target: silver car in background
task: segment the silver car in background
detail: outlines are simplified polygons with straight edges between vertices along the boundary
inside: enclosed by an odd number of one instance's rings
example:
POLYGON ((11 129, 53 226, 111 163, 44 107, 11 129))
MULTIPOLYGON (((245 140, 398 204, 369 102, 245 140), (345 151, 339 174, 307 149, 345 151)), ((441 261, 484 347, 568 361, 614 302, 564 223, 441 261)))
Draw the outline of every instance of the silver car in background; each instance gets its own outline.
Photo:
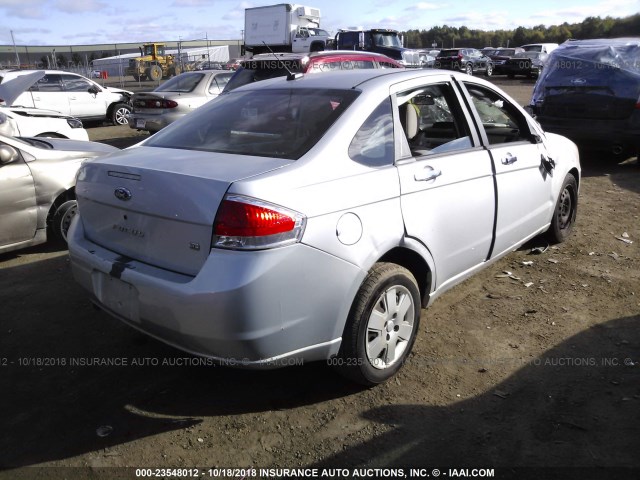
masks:
POLYGON ((488 82, 458 73, 424 70, 365 70, 269 80, 250 84, 223 95, 135 147, 112 156, 85 164, 79 172, 77 190, 80 213, 68 233, 73 275, 102 309, 137 329, 178 348, 231 365, 250 367, 278 367, 295 360, 328 360, 351 379, 369 386, 385 381, 401 368, 418 334, 421 309, 445 291, 543 231, 556 243, 567 238, 575 221, 580 175, 578 152, 573 142, 546 132, 507 95, 488 82))
POLYGON ((77 171, 84 160, 117 151, 116 147, 94 142, 45 138, 16 138, 0 134, 0 253, 11 251, 46 242, 49 234, 53 234, 59 239, 65 241, 70 223, 77 210, 75 195, 75 179, 77 171))
POLYGON ((217 97, 233 74, 233 72, 217 70, 207 71, 186 72, 170 79, 151 92, 134 93, 132 100, 133 111, 130 116, 129 125, 133 129, 144 130, 154 133, 181 117, 217 97))

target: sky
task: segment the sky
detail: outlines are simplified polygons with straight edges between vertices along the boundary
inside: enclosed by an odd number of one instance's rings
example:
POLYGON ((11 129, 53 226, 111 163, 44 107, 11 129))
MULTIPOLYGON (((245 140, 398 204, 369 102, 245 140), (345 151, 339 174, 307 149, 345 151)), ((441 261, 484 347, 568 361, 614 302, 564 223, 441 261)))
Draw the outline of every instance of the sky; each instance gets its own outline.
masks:
MULTIPOLYGON (((12 45, 11 31, 17 45, 84 45, 88 44, 191 40, 199 39, 226 40, 240 39, 244 24, 244 8, 279 3, 273 0, 242 2, 226 0, 0 0, 0 45, 12 45)), ((398 0, 370 0, 365 2, 328 0, 309 0, 305 5, 319 8, 321 12, 321 26, 333 33, 339 28, 358 26, 399 29, 428 29, 437 25, 463 26, 487 30, 512 29, 521 26, 548 25, 579 22, 589 16, 604 16, 621 17, 640 12, 640 0, 570 0, 556 1, 542 0, 509 2, 507 8, 504 0, 485 0, 478 2, 463 0, 448 0, 421 2, 398 0)))

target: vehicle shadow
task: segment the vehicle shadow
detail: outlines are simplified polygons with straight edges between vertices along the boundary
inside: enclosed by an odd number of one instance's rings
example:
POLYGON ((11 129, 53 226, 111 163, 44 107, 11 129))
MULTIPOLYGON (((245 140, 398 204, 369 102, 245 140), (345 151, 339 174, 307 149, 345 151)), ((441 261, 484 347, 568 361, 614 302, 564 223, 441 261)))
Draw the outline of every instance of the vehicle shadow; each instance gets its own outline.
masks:
POLYGON ((363 389, 344 380, 323 363, 279 370, 255 372, 207 365, 199 359, 167 346, 140 333, 92 307, 85 292, 73 281, 67 256, 63 256, 0 270, 0 333, 0 432, 0 470, 68 458, 166 432, 183 429, 201 422, 201 418, 288 409, 349 395, 363 389))
POLYGON ((581 156, 582 176, 589 177, 610 176, 613 184, 617 185, 625 189, 636 193, 640 193, 640 163, 636 157, 623 158, 600 152, 586 151, 580 151, 581 156))
POLYGON ((67 245, 62 241, 54 238, 49 240, 45 243, 26 248, 21 249, 4 253, 0 253, 0 263, 10 260, 33 254, 46 254, 58 252, 63 253, 67 251, 67 245))
MULTIPOLYGON (((364 389, 344 381, 322 363, 281 370, 256 372, 209 366, 188 355, 160 343, 93 309, 84 291, 72 281, 67 256, 39 261, 38 277, 28 264, 0 270, 0 391, 0 469, 28 466, 101 451, 132 441, 197 425, 206 418, 294 409, 356 394, 364 389)), ((640 442, 640 364, 640 314, 597 325, 566 340, 539 357, 527 357, 521 369, 495 387, 455 403, 438 406, 403 404, 371 409, 362 418, 387 427, 386 432, 317 463, 322 467, 393 466, 457 467, 570 466, 620 466, 640 468, 640 460, 633 447, 640 442)), ((413 355, 405 368, 419 373, 421 358, 413 355)))
POLYGON ((597 473, 597 478, 636 479, 640 469, 640 458, 635 447, 640 441, 640 381, 640 315, 599 324, 570 338, 536 358, 530 358, 521 369, 491 390, 447 406, 407 405, 388 405, 370 410, 362 416, 367 420, 388 426, 386 432, 372 439, 327 458, 311 466, 317 468, 430 468, 487 468, 502 468, 496 478, 592 478, 588 473, 597 473), (594 470, 528 470, 511 471, 515 467, 581 467, 594 470), (608 473, 595 467, 619 468, 608 473))

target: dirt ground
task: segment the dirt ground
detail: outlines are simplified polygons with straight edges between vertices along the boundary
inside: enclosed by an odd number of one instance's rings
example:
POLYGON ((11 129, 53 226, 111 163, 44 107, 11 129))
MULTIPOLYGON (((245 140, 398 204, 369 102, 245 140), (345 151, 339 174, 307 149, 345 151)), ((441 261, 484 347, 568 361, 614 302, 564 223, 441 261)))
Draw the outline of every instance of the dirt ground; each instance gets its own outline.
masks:
MULTIPOLYGON (((351 384, 320 363, 273 371, 259 372, 198 365, 194 358, 158 342, 93 309, 84 291, 73 282, 66 250, 51 244, 0 256, 0 478, 136 478, 136 471, 106 467, 199 468, 198 476, 242 478, 241 472, 209 476, 208 467, 258 469, 249 478, 276 477, 259 469, 318 469, 348 469, 323 478, 341 478, 359 473, 370 478, 413 477, 459 476, 458 468, 495 469, 495 478, 640 478, 640 229, 640 170, 634 159, 619 165, 598 155, 584 155, 577 225, 568 242, 535 255, 531 249, 547 245, 539 238, 440 297, 423 315, 413 354, 395 379, 369 390, 351 384), (409 467, 427 469, 411 473, 409 467)), ((91 128, 91 139, 104 138, 123 147, 142 138, 126 127, 91 128)), ((502 81, 504 89, 526 104, 532 83, 502 81)))

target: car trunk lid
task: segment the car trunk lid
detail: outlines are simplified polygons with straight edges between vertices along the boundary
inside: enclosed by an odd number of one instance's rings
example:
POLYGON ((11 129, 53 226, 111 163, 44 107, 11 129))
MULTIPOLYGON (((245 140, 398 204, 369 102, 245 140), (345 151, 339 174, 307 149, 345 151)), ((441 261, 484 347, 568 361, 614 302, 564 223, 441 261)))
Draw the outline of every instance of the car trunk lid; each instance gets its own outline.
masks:
POLYGON ((137 147, 108 158, 86 163, 78 178, 76 189, 81 219, 88 239, 125 257, 184 274, 196 275, 209 254, 216 212, 227 190, 233 182, 289 165, 290 160, 149 147, 137 147))

